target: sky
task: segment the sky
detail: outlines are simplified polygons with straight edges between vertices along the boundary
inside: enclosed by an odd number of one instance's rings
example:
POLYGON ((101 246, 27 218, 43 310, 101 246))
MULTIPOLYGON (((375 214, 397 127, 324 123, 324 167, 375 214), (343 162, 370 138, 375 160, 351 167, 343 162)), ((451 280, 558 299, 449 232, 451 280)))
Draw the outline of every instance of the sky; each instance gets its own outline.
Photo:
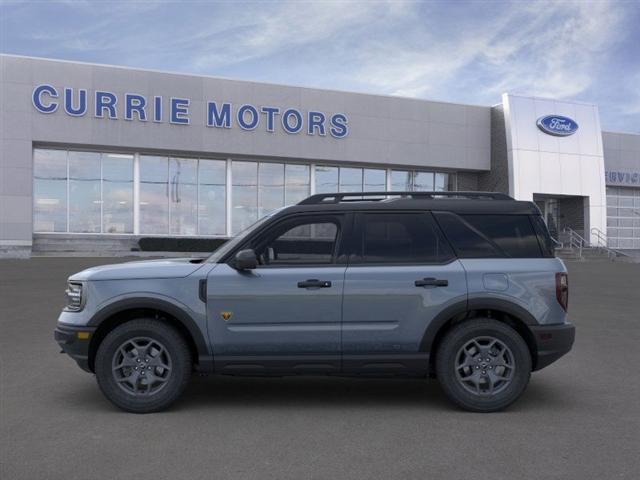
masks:
POLYGON ((640 132, 640 0, 564 1, 374 1, 187 1, 97 1, 81 0, 51 1, 0 1, 0 52, 6 53, 90 62, 276 83, 484 105, 498 104, 504 92, 596 103, 600 106, 601 123, 604 130, 640 132))

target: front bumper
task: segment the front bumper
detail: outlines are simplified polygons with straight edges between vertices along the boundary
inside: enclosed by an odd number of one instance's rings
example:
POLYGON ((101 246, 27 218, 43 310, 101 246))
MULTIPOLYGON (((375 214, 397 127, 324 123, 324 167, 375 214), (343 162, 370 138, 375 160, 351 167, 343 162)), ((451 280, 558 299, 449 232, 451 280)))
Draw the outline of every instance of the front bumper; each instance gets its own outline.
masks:
POLYGON ((575 328, 573 324, 569 323, 558 325, 535 326, 531 328, 536 345, 537 355, 534 370, 539 370, 554 362, 570 351, 573 345, 575 337, 575 328))
POLYGON ((92 327, 70 325, 58 323, 54 331, 54 339, 60 346, 63 352, 67 354, 84 370, 91 373, 88 360, 89 356, 89 349, 92 337, 96 329, 92 327))

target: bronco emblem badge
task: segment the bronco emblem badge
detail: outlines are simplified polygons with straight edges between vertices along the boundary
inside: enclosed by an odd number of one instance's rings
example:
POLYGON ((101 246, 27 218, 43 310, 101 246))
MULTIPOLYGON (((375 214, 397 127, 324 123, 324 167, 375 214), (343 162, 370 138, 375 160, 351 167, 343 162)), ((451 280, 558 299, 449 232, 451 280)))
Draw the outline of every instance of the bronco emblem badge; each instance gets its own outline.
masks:
POLYGON ((232 312, 230 311, 221 311, 220 314, 223 319, 223 320, 227 321, 232 316, 232 312))

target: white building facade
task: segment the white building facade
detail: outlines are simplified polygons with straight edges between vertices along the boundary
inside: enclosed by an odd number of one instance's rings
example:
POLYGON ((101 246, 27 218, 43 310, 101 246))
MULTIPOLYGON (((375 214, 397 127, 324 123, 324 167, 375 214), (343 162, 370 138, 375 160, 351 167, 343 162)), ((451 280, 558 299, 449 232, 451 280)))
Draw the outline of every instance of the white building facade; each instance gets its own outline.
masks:
POLYGON ((477 106, 304 88, 71 62, 1 55, 0 68, 0 255, 23 257, 44 252, 57 242, 70 246, 95 245, 96 251, 111 241, 135 245, 143 238, 228 238, 276 208, 297 202, 312 193, 405 190, 488 190, 506 192, 517 199, 536 201, 543 212, 553 234, 570 227, 587 238, 606 235, 611 247, 640 249, 640 135, 602 132, 597 106, 505 94, 497 106, 477 106))

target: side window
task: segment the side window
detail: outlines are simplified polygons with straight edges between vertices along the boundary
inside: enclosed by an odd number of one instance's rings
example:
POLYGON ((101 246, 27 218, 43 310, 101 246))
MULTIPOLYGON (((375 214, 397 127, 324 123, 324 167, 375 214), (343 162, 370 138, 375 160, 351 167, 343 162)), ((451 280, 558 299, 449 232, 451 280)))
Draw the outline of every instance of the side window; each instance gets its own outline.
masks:
POLYGON ((543 219, 541 215, 533 215, 530 217, 537 234, 539 243, 543 251, 544 256, 549 257, 555 257, 555 252, 556 244, 552 238, 543 219))
POLYGON ((528 215, 464 215, 463 218, 470 224, 494 242, 508 257, 517 258, 538 258, 542 256, 538 240, 528 215))
POLYGON ((306 217, 285 222, 272 231, 268 233, 266 238, 260 238, 254 248, 261 265, 272 266, 329 264, 334 262, 334 258, 339 230, 339 222, 338 218, 316 217, 306 217))
POLYGON ((453 258, 453 253, 429 213, 419 213, 369 213, 361 215, 360 226, 360 233, 361 237, 359 249, 360 255, 354 260, 361 263, 443 263, 453 258))
POLYGON ((449 239, 452 243, 459 257, 464 258, 485 258, 496 257, 519 258, 540 258, 542 254, 536 233, 528 215, 494 215, 490 214, 458 215, 442 212, 435 215, 437 219, 449 239))
POLYGON ((470 225, 457 215, 449 212, 434 212, 434 215, 456 252, 458 258, 489 258, 504 257, 504 253, 490 240, 481 232, 470 225))

